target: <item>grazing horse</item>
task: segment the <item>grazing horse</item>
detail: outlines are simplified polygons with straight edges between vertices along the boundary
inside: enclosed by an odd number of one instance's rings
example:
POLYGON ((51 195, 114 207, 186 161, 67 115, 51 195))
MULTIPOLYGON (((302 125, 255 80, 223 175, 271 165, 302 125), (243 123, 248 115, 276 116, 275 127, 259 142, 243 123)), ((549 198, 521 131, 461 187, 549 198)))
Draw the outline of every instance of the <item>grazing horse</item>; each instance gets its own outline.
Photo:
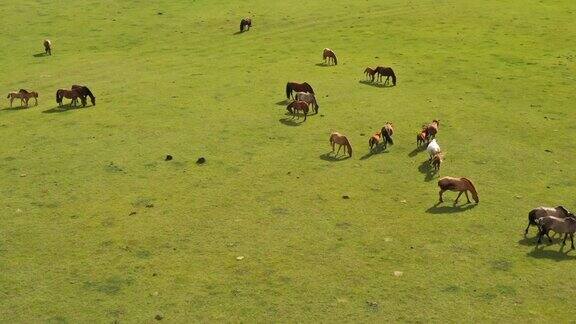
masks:
POLYGON ((544 235, 546 235, 551 243, 553 242, 548 233, 551 230, 557 233, 565 234, 564 239, 562 243, 564 245, 566 240, 569 235, 571 239, 571 249, 575 249, 574 244, 574 234, 576 231, 576 218, 572 217, 573 216, 563 218, 551 216, 546 216, 536 220, 536 223, 540 228, 537 246, 541 243, 541 240, 544 235))
POLYGON ((441 150, 441 149, 436 140, 437 139, 433 139, 428 145, 426 149, 429 154, 430 158, 429 161, 432 162, 433 157, 442 151, 441 150))
POLYGON ((56 93, 56 102, 60 105, 58 106, 62 106, 62 104, 63 98, 67 98, 72 100, 71 105, 77 106, 77 100, 80 96, 80 94, 78 90, 74 89, 70 90, 64 89, 58 89, 56 93))
POLYGON ((45 39, 43 43, 45 50, 45 54, 51 55, 51 41, 49 39, 45 39))
POLYGON ((394 143, 392 137, 392 136, 394 132, 393 124, 390 122, 386 122, 384 126, 382 127, 381 131, 381 135, 382 135, 384 139, 383 141, 384 145, 384 149, 386 149, 388 144, 393 145, 394 143))
POLYGON ((440 167, 444 159, 444 154, 441 152, 439 152, 433 156, 431 161, 432 167, 435 169, 433 170, 439 171, 440 169, 440 167))
POLYGON ((380 143, 380 142, 382 138, 382 133, 380 132, 378 132, 371 136, 368 142, 369 146, 371 150, 380 143))
POLYGON ((301 111, 304 115, 304 121, 306 121, 307 115, 309 111, 309 107, 307 102, 299 100, 296 100, 287 105, 287 109, 289 112, 293 114, 293 116, 297 116, 297 112, 301 111))
POLYGON ((335 144, 339 144, 338 150, 335 155, 338 155, 340 150, 343 145, 344 147, 344 153, 345 155, 347 149, 348 151, 349 157, 352 157, 352 148, 349 141, 346 136, 343 135, 337 132, 333 132, 330 136, 329 141, 332 148, 332 153, 334 153, 335 148, 335 144))
POLYGON ((373 69, 369 67, 367 67, 364 71, 364 73, 366 77, 370 77, 372 82, 374 82, 374 78, 375 76, 376 70, 373 69))
POLYGON ((323 56, 324 64, 326 64, 326 61, 329 65, 330 63, 331 60, 334 64, 335 65, 337 65, 337 58, 335 54, 331 49, 327 48, 326 47, 323 51, 323 56))
POLYGON ((294 82, 288 82, 286 85, 286 96, 288 100, 292 94, 292 92, 308 92, 312 94, 315 94, 311 86, 306 82, 302 83, 302 84, 294 82))
POLYGON ((443 202, 443 193, 446 191, 460 191, 455 201, 455 205, 458 201, 463 192, 465 194, 469 204, 470 202, 467 191, 471 192, 472 196, 476 203, 479 203, 479 200, 477 192, 472 182, 468 178, 443 177, 438 181, 438 185, 440 188, 439 196, 440 200, 438 201, 443 202))
POLYGON ((13 105, 13 100, 16 99, 20 99, 21 101, 21 106, 25 104, 26 108, 29 105, 28 102, 30 98, 34 98, 35 100, 35 105, 39 104, 38 103, 38 93, 33 91, 29 92, 27 90, 21 89, 20 88, 19 92, 10 92, 7 97, 8 98, 10 99, 10 107, 14 106, 13 105))
POLYGON ((97 105, 96 104, 96 98, 92 93, 88 87, 80 85, 72 85, 71 89, 78 91, 82 104, 83 107, 86 106, 86 96, 90 97, 93 106, 97 105))
POLYGON ((249 18, 245 18, 241 20, 240 25, 240 32, 247 31, 249 30, 252 24, 251 19, 249 18))
POLYGON ((315 97, 314 94, 306 92, 297 92, 295 95, 295 100, 299 100, 307 102, 310 106, 310 103, 314 109, 314 113, 318 113, 319 105, 318 105, 315 97))
POLYGON ((528 232, 530 226, 534 225, 535 226, 537 225, 536 221, 543 217, 549 216, 553 216, 559 218, 563 218, 571 216, 575 216, 563 206, 560 205, 556 207, 547 207, 541 206, 533 209, 529 212, 528 217, 528 224, 525 230, 524 236, 526 236, 528 232))
POLYGON ((385 84, 386 84, 391 76, 392 79, 392 83, 395 87, 396 83, 396 76, 392 68, 388 67, 384 67, 378 66, 375 71, 377 79, 378 80, 382 81, 382 77, 386 75, 386 79, 384 83, 385 84))

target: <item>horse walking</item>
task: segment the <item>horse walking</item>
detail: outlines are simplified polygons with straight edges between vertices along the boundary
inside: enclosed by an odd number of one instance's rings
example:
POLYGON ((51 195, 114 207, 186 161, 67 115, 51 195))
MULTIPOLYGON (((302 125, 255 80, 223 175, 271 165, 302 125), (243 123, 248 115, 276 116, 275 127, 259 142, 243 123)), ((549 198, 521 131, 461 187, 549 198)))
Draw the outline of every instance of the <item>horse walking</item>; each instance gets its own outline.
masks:
POLYGON ((367 67, 364 71, 364 73, 366 77, 371 79, 371 82, 374 82, 374 78, 375 76, 376 70, 373 69, 369 67, 367 67))
POLYGON ((381 132, 382 138, 383 136, 384 149, 386 149, 388 144, 393 145, 394 143, 392 137, 394 133, 394 128, 392 123, 390 122, 386 122, 384 126, 382 127, 381 132))
POLYGON ((337 132, 333 132, 330 136, 329 141, 332 148, 332 153, 334 153, 335 148, 335 144, 339 144, 338 150, 335 155, 338 155, 341 148, 344 146, 344 154, 346 154, 346 150, 348 150, 349 157, 352 157, 352 148, 350 143, 346 136, 343 135, 337 132))
POLYGON ((571 249, 575 249, 574 244, 574 234, 576 231, 576 218, 572 217, 561 218, 552 216, 546 216, 536 220, 536 223, 540 228, 537 246, 541 243, 541 239, 545 234, 548 238, 550 243, 552 243, 552 239, 550 237, 548 233, 551 230, 557 233, 561 234, 565 234, 564 239, 562 243, 564 245, 566 240, 569 235, 571 239, 571 249))
POLYGON ((469 190, 471 194, 476 203, 480 203, 479 202, 478 194, 473 184, 469 179, 462 177, 463 178, 447 177, 442 177, 438 182, 438 186, 440 187, 439 198, 439 202, 443 202, 443 193, 446 191, 458 191, 459 193, 455 201, 456 204, 463 192, 466 196, 468 203, 471 203, 467 193, 469 190))
POLYGON ((428 144, 427 149, 426 149, 430 156, 429 161, 432 162, 433 157, 442 151, 439 145, 436 140, 437 139, 434 139, 428 144))
POLYGON ((252 22, 250 18, 245 18, 241 20, 240 25, 240 32, 248 31, 250 28, 252 24, 252 22))
POLYGON ((313 93, 305 92, 297 92, 295 95, 295 100, 305 101, 306 102, 313 107, 315 114, 317 114, 318 113, 319 105, 318 105, 314 94, 313 93))
POLYGON ((80 85, 72 85, 71 89, 77 91, 81 100, 83 108, 85 106, 86 106, 87 101, 86 100, 86 96, 90 97, 93 106, 97 105, 96 104, 96 98, 93 94, 88 87, 80 85))
POLYGON ((331 61, 335 64, 333 65, 337 65, 337 58, 335 52, 328 48, 325 48, 323 51, 323 56, 324 64, 328 63, 327 64, 329 65, 331 61))
POLYGON ((52 45, 50 40, 49 39, 45 39, 43 43, 45 51, 45 54, 51 55, 51 51, 52 45))
POLYGON ((310 85, 306 82, 302 83, 302 84, 294 82, 288 82, 286 85, 286 99, 290 99, 292 92, 307 92, 315 95, 314 91, 310 85))
POLYGON ((287 110, 296 117, 298 112, 302 112, 304 115, 304 121, 306 121, 309 110, 309 107, 307 102, 298 100, 296 100, 287 105, 287 110))
POLYGON ((553 216, 559 218, 574 217, 574 215, 563 206, 560 205, 556 207, 546 207, 542 206, 532 209, 528 214, 528 224, 525 230, 524 236, 528 235, 529 226, 537 226, 536 221, 541 218, 548 216, 553 216))
POLYGON ((435 171, 439 171, 442 163, 444 159, 444 154, 441 152, 439 152, 432 157, 431 164, 433 168, 435 171))
POLYGON ((396 76, 392 68, 388 67, 384 67, 378 66, 375 71, 377 79, 378 80, 382 81, 382 77, 385 76, 386 78, 384 84, 388 83, 388 79, 392 78, 392 83, 395 87, 397 80, 396 76))
POLYGON ((76 106, 77 106, 77 100, 80 96, 80 94, 78 90, 74 89, 70 90, 64 89, 58 89, 56 93, 56 101, 60 107, 61 106, 63 105, 63 98, 71 99, 71 105, 76 106))
POLYGON ((373 148, 379 144, 382 138, 382 133, 380 132, 376 132, 375 134, 371 136, 368 142, 370 149, 373 150, 373 148))

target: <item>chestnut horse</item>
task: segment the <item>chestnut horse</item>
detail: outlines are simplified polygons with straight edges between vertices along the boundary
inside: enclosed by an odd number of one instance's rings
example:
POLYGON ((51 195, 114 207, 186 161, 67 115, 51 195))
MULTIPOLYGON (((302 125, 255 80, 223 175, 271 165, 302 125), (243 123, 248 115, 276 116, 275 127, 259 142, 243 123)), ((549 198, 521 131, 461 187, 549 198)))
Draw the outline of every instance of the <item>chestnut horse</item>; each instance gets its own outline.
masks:
POLYGON ((422 130, 421 131, 417 136, 417 145, 424 144, 428 144, 436 135, 438 131, 439 125, 439 121, 437 120, 433 120, 432 123, 425 125, 422 126, 422 130))
POLYGON ((74 89, 70 90, 64 89, 58 89, 56 93, 56 102, 60 105, 58 106, 62 106, 62 104, 63 98, 67 98, 72 100, 71 105, 77 106, 77 100, 80 96, 80 94, 78 90, 74 89))
POLYGON ((440 188, 439 196, 440 200, 438 201, 443 202, 442 196, 445 191, 460 191, 455 201, 456 204, 463 192, 470 204, 470 201, 468 196, 467 191, 471 192, 472 196, 476 203, 479 203, 479 200, 477 192, 473 184, 469 179, 462 177, 463 178, 447 177, 443 177, 438 181, 438 185, 440 188))
POLYGON ((345 155, 347 149, 348 151, 349 157, 352 157, 352 148, 349 141, 346 136, 343 135, 337 132, 333 132, 330 136, 329 141, 332 148, 332 153, 334 153, 335 148, 335 144, 339 144, 338 150, 335 155, 338 155, 340 150, 343 145, 344 147, 344 153, 345 155))
POLYGON ((366 77, 370 77, 372 82, 374 81, 374 77, 376 72, 377 71, 369 67, 367 67, 364 71, 364 73, 366 77))
POLYGON ((326 47, 323 51, 323 56, 324 64, 328 63, 329 65, 331 60, 334 64, 335 65, 337 65, 337 58, 335 54, 331 49, 327 48, 326 47))
POLYGON ((292 92, 308 92, 312 94, 315 94, 311 86, 306 82, 302 83, 302 84, 294 82, 288 82, 286 85, 286 96, 288 100, 292 94, 292 92))
POLYGON ((396 83, 396 76, 392 68, 388 67, 384 67, 378 66, 375 71, 377 79, 377 80, 382 81, 382 77, 386 75, 386 79, 384 83, 385 84, 386 84, 391 76, 392 79, 392 83, 395 87, 396 83))
POLYGON ((373 148, 379 144, 382 138, 382 133, 380 132, 376 132, 375 134, 371 136, 368 142, 370 149, 373 150, 373 148))
POLYGON ((287 109, 289 112, 293 114, 293 116, 297 116, 297 112, 301 111, 304 115, 304 121, 306 121, 307 115, 309 111, 309 107, 307 102, 299 100, 296 100, 287 105, 287 109))
POLYGON ((80 85, 72 85, 71 89, 78 91, 82 104, 82 106, 86 106, 86 96, 90 97, 93 106, 97 105, 96 104, 96 98, 92 93, 88 87, 80 85))
POLYGON ((43 43, 45 50, 45 54, 51 55, 51 41, 49 39, 45 39, 43 43))
POLYGON ((26 108, 29 105, 28 102, 30 98, 34 98, 35 100, 35 105, 39 104, 38 103, 38 93, 33 91, 29 92, 27 90, 21 89, 20 88, 19 92, 10 92, 7 97, 8 98, 10 99, 10 107, 14 106, 13 105, 13 100, 16 99, 20 99, 21 101, 21 106, 25 104, 26 108))
POLYGON ((249 18, 245 18, 241 20, 240 27, 240 32, 247 31, 250 29, 251 25, 251 19, 249 18))

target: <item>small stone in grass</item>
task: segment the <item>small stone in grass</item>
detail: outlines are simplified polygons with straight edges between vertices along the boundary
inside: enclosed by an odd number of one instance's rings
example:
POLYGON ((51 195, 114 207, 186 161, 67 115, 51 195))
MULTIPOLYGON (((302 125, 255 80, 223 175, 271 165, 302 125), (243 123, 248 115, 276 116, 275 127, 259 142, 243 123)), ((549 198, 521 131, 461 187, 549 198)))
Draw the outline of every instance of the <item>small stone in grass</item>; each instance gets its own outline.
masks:
POLYGON ((26 173, 22 173, 21 175, 20 173, 20 177, 25 177, 28 175, 26 173))
POLYGON ((403 275, 403 272, 401 271, 395 271, 393 272, 394 276, 398 277, 403 275))
POLYGON ((408 202, 404 199, 399 202, 404 203, 408 202))
POLYGON ((238 256, 237 255, 236 260, 240 261, 244 259, 244 256, 238 256))
POLYGON ((203 157, 200 157, 196 162, 196 164, 204 164, 206 161, 207 160, 203 157))
POLYGON ((173 156, 171 155, 166 155, 165 160, 166 161, 171 161, 173 158, 173 156))
POLYGON ((351 198, 347 195, 343 195, 342 198, 343 199, 349 199, 351 198))

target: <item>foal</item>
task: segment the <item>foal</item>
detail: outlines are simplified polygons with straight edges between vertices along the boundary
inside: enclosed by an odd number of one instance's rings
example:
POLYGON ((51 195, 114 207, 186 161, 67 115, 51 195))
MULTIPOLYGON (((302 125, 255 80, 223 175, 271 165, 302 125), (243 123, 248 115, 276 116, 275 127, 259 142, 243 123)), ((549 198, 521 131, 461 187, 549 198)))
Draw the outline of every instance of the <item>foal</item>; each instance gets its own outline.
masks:
POLYGON ((330 49, 329 48, 325 48, 323 51, 323 56, 324 64, 326 64, 326 61, 329 65, 330 63, 331 60, 334 64, 335 65, 337 65, 337 58, 334 52, 330 49))
POLYGON ((374 78, 375 76, 376 70, 373 69, 369 67, 367 67, 364 71, 364 73, 366 77, 370 77, 372 82, 374 82, 374 78))

